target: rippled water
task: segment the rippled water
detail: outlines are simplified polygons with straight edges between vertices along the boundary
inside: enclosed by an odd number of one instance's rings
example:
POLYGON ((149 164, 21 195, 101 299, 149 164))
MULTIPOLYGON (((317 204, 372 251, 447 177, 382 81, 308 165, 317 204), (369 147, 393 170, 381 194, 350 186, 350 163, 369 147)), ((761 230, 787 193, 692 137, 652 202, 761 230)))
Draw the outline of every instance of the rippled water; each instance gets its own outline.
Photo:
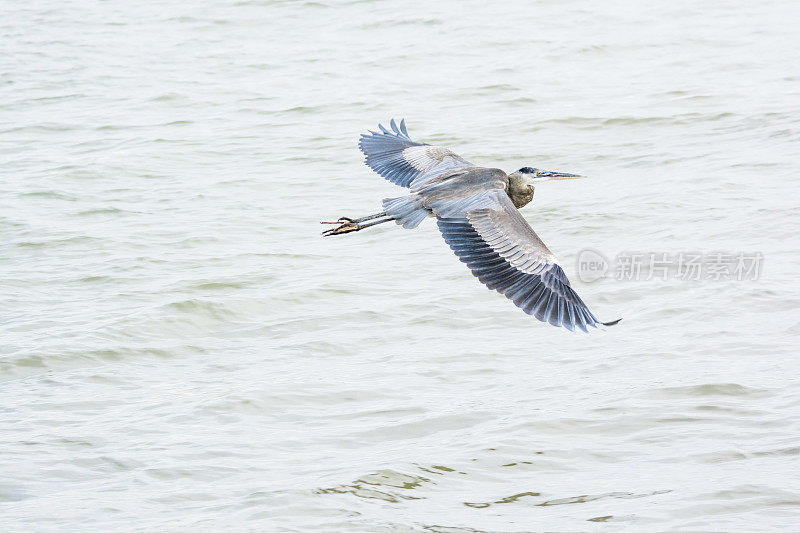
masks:
POLYGON ((800 107, 798 9, 793 2, 526 2, 510 3, 269 2, 243 0, 192 6, 185 3, 5 2, 1 19, 0 92, 2 357, 0 361, 0 522, 3 530, 76 529, 331 531, 733 531, 794 529, 800 517, 800 448, 798 194, 800 107), (368 171, 355 145, 358 134, 393 116, 406 118, 412 137, 449 146, 475 163, 512 170, 527 165, 589 174, 592 179, 542 184, 524 214, 557 255, 577 290, 601 319, 625 318, 619 326, 584 336, 541 324, 477 282, 450 252, 430 221, 413 232, 389 225, 341 238, 320 239, 319 219, 376 212, 381 198, 402 192, 368 171), (602 279, 588 284, 576 278, 576 257, 586 247, 612 258, 623 253, 760 252, 765 259, 759 280, 602 279))

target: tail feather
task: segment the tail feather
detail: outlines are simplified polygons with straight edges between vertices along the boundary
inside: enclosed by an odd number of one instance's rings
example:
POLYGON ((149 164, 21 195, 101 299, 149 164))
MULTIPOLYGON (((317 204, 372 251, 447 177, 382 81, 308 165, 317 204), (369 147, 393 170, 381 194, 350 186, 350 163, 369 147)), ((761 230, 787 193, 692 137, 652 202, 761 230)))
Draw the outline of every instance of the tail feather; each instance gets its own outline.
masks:
POLYGON ((422 205, 422 200, 417 194, 413 194, 400 197, 383 199, 383 205, 384 211, 390 216, 394 218, 397 224, 402 226, 407 229, 411 229, 415 228, 429 215, 430 211, 422 205))

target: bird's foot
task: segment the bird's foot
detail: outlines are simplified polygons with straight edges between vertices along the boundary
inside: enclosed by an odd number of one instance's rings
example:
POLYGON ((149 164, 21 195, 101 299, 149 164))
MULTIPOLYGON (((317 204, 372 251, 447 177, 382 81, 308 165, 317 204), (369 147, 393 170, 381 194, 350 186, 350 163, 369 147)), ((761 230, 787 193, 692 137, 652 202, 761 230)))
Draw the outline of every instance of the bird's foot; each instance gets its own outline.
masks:
POLYGON ((322 232, 323 236, 337 235, 357 231, 363 228, 362 226, 356 222, 356 220, 346 217, 342 217, 335 221, 323 221, 322 224, 339 224, 338 227, 322 232))
POLYGON ((354 219, 349 217, 341 217, 336 221, 323 221, 322 224, 340 224, 335 228, 322 233, 323 236, 338 235, 358 231, 362 229, 394 220, 393 217, 388 216, 386 212, 382 212, 377 214, 367 216, 354 219))
POLYGON ((338 220, 334 221, 322 221, 319 223, 324 224, 337 224, 354 223, 358 220, 347 217, 340 217, 338 220))

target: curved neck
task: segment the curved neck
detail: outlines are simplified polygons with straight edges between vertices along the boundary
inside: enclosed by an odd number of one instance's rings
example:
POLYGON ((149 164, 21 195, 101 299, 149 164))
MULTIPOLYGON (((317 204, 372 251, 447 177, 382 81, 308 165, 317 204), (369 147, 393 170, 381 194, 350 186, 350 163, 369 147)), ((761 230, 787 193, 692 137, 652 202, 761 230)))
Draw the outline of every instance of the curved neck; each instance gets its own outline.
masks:
POLYGON ((532 201, 534 194, 533 186, 530 186, 523 177, 515 173, 510 175, 509 176, 509 184, 507 192, 515 207, 519 209, 532 201))

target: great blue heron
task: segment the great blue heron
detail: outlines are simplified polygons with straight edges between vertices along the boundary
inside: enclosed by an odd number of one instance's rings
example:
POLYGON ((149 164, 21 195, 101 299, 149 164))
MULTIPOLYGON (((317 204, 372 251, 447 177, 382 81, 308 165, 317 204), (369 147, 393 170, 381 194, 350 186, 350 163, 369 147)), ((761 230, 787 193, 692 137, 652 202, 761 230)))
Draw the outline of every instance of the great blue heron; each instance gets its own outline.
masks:
POLYGON ((482 283, 504 295, 527 313, 544 322, 574 330, 576 326, 585 332, 588 326, 613 325, 620 321, 600 322, 589 310, 573 289, 554 255, 545 245, 517 210, 532 201, 535 182, 579 178, 584 176, 525 167, 508 175, 501 169, 478 167, 446 148, 411 141, 403 119, 398 126, 393 118, 390 123, 391 132, 379 124, 380 131, 361 135, 359 147, 366 157, 366 164, 381 176, 395 184, 409 188, 411 193, 402 197, 384 199, 382 213, 358 218, 343 217, 327 224, 340 224, 336 228, 323 232, 324 236, 339 235, 356 231, 392 220, 406 228, 416 228, 427 216, 436 216, 439 229, 448 245, 482 283))

